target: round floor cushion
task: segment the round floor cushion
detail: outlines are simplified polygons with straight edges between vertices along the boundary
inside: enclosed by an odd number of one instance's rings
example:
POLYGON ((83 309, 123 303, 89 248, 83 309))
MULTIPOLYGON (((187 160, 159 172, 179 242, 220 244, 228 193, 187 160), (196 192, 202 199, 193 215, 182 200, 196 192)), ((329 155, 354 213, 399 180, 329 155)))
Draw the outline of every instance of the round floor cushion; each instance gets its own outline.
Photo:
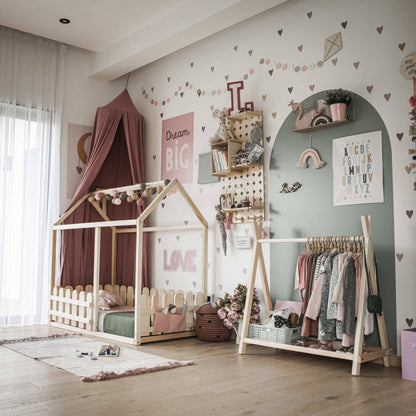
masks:
POLYGON ((213 306, 213 304, 209 302, 201 305, 196 311, 196 329, 197 335, 200 340, 212 342, 227 341, 231 337, 232 330, 225 327, 222 320, 218 317, 217 312, 219 308, 217 305, 213 306))

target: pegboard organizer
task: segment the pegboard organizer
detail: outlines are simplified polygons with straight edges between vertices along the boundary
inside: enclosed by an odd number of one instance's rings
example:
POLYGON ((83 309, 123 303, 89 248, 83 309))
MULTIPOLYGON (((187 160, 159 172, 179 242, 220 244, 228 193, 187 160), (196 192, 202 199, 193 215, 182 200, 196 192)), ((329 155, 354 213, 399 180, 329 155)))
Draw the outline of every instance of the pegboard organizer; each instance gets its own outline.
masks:
POLYGON ((228 120, 227 123, 236 140, 238 140, 242 142, 246 142, 250 140, 250 133, 253 128, 256 124, 263 125, 262 111, 244 111, 246 112, 239 113, 232 115, 228 116, 228 120))
POLYGON ((248 166, 244 172, 233 173, 221 178, 222 189, 221 193, 226 196, 221 201, 222 208, 225 213, 231 215, 231 222, 234 223, 248 222, 257 219, 264 220, 264 182, 263 165, 258 164, 253 166, 248 166), (244 206, 244 200, 248 202, 249 206, 244 206))

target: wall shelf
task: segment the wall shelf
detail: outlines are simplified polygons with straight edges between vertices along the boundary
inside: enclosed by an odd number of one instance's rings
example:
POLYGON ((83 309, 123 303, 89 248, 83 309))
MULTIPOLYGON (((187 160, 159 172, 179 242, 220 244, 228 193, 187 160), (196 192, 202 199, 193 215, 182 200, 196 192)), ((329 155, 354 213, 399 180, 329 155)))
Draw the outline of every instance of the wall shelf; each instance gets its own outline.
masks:
POLYGON ((293 130, 293 132, 300 133, 304 133, 308 132, 322 129, 327 128, 336 127, 342 125, 348 124, 354 122, 352 120, 346 119, 347 120, 343 120, 330 122, 326 124, 322 124, 315 126, 311 126, 305 127, 307 128, 293 130))

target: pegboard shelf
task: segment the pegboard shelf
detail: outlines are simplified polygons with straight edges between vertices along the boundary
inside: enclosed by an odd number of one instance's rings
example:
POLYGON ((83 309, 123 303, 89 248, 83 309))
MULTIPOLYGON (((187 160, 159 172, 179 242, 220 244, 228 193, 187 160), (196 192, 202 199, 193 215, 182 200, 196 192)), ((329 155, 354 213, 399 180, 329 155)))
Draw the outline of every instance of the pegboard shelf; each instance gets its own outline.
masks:
POLYGON ((264 207, 263 158, 264 146, 262 134, 262 130, 257 127, 262 126, 262 111, 247 111, 231 115, 227 117, 227 124, 235 139, 211 144, 211 175, 221 177, 222 189, 220 199, 220 206, 232 223, 239 223, 256 219, 263 220, 264 216, 264 207), (237 207, 237 205, 245 205, 249 200, 249 206, 237 207), (230 208, 233 204, 236 208, 230 208))
POLYGON ((228 119, 231 120, 241 121, 250 118, 262 118, 262 112, 260 111, 246 111, 228 116, 228 119))

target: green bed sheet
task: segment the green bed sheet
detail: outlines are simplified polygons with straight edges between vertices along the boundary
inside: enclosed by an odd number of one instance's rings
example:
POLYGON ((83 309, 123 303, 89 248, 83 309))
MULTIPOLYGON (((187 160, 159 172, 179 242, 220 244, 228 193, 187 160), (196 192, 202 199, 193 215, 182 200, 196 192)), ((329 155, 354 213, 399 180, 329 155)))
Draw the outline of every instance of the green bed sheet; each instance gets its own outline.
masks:
POLYGON ((103 332, 117 335, 127 337, 134 338, 134 322, 135 324, 134 315, 134 311, 125 311, 123 312, 115 312, 107 314, 104 318, 103 327, 103 332))

